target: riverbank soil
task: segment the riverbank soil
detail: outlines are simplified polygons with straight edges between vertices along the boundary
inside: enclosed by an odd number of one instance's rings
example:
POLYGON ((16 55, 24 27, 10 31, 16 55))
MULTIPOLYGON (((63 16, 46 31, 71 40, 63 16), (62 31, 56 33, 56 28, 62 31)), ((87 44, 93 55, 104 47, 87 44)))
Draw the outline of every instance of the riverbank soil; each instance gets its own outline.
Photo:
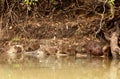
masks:
MULTIPOLYGON (((58 52, 66 53, 70 55, 75 55, 67 52, 69 52, 80 53, 85 53, 85 49, 83 48, 90 42, 88 41, 93 41, 93 40, 101 43, 101 46, 108 45, 112 47, 114 47, 115 46, 111 46, 112 35, 115 31, 118 35, 119 33, 120 19, 120 0, 116 0, 112 3, 107 0, 56 0, 52 2, 49 0, 48 1, 44 0, 40 0, 33 5, 28 5, 20 0, 4 0, 0 1, 0 51, 1 57, 8 50, 9 50, 11 46, 16 45, 23 45, 25 51, 34 51, 40 48, 40 47, 46 51, 50 54, 60 53, 58 52)), ((119 53, 119 36, 114 36, 118 39, 116 44, 115 45, 118 49, 118 50, 114 49, 119 53)))

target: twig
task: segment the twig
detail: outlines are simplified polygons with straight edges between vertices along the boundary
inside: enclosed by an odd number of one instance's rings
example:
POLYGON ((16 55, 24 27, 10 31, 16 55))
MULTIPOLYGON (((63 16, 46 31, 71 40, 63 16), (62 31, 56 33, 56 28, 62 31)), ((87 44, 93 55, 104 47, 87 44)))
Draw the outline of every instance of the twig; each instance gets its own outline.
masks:
POLYGON ((103 9, 104 9, 102 14, 99 15, 101 15, 100 26, 98 30, 96 31, 96 35, 100 32, 103 26, 103 22, 105 10, 105 6, 108 1, 109 0, 107 0, 104 2, 103 9))
POLYGON ((79 4, 78 0, 76 0, 77 6, 80 7, 79 4))

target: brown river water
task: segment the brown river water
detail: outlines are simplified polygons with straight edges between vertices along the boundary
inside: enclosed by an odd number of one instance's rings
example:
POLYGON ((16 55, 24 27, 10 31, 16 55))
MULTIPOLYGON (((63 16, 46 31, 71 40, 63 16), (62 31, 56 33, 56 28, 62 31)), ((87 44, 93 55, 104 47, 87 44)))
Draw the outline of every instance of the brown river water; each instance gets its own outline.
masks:
POLYGON ((1 63, 0 66, 0 79, 120 79, 120 69, 119 71, 120 65, 119 60, 103 60, 103 58, 93 58, 89 59, 85 58, 65 57, 60 57, 58 58, 54 56, 50 56, 45 59, 44 59, 40 62, 35 62, 33 61, 25 63, 19 63, 9 64, 1 63))

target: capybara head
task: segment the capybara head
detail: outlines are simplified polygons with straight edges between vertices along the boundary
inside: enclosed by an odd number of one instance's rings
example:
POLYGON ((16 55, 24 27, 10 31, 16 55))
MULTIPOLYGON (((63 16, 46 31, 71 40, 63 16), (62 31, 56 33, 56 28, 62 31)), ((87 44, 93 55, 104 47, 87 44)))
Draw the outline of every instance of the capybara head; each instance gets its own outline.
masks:
POLYGON ((94 41, 90 41, 85 47, 86 53, 94 56, 99 56, 103 55, 102 48, 101 44, 98 42, 94 41))

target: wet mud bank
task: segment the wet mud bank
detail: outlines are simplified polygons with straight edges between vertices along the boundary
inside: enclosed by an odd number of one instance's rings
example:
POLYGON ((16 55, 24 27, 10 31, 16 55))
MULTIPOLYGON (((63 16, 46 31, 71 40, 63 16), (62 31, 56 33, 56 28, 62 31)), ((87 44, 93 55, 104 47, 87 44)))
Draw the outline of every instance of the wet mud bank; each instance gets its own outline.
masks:
POLYGON ((40 59, 47 55, 66 56, 71 56, 80 57, 85 55, 87 57, 92 57, 96 56, 99 57, 103 56, 103 58, 107 58, 112 56, 115 59, 119 59, 120 48, 119 47, 120 44, 119 39, 120 15, 119 0, 114 1, 114 2, 115 3, 110 5, 109 1, 97 0, 89 0, 63 1, 65 0, 58 1, 51 3, 49 0, 42 3, 39 0, 36 6, 31 6, 31 11, 28 11, 27 8, 26 4, 25 4, 20 1, 16 2, 12 1, 14 2, 8 0, 8 3, 4 2, 0 2, 2 10, 0 12, 0 18, 1 16, 0 23, 0 55, 1 59, 6 59, 4 60, 10 62, 23 61, 27 57, 34 57, 40 59), (43 9, 39 9, 42 5, 43 9), (44 6, 46 5, 44 4, 50 4, 48 5, 44 6), (6 6, 4 5, 9 4, 6 6), (10 4, 15 4, 13 5, 10 4))

